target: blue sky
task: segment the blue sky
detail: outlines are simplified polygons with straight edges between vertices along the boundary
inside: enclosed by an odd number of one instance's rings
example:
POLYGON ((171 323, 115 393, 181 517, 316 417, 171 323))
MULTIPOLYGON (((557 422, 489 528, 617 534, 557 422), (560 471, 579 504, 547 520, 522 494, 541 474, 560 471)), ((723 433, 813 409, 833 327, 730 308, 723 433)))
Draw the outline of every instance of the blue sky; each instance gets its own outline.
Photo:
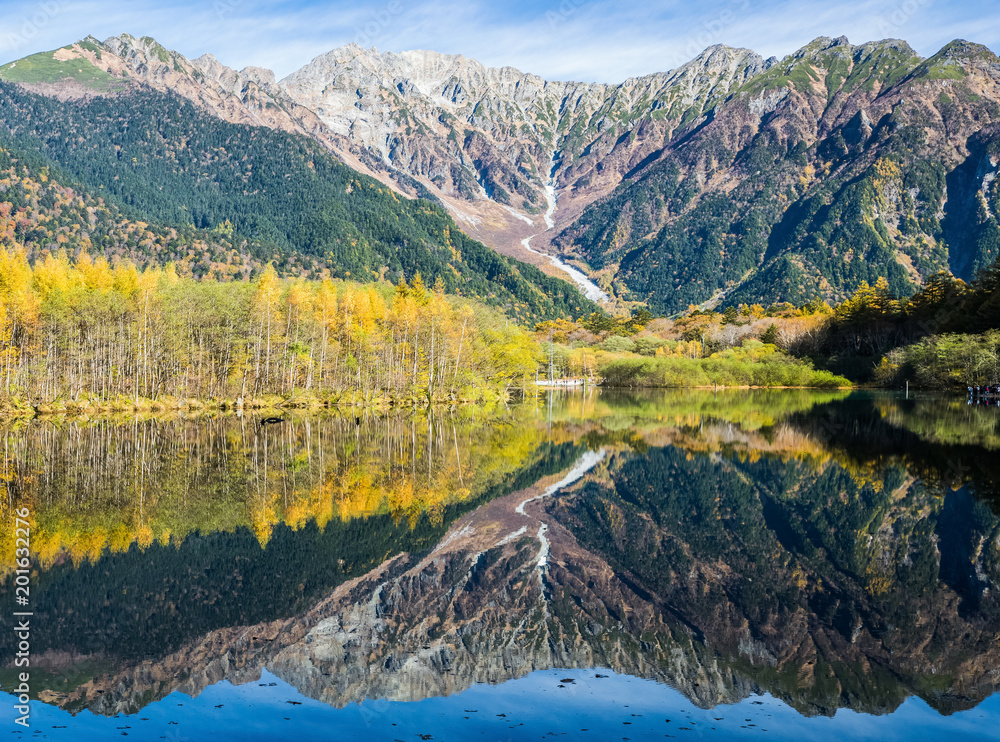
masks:
POLYGON ((551 79, 617 82, 627 77, 674 68, 707 46, 718 43, 752 48, 766 56, 784 56, 818 36, 846 36, 854 43, 890 37, 906 39, 923 55, 930 55, 953 38, 967 38, 1000 51, 1000 3, 991 0, 829 0, 821 3, 795 0, 651 0, 628 3, 599 0, 520 0, 506 4, 481 0, 392 0, 315 2, 311 0, 164 0, 155 3, 114 0, 0 0, 0 63, 64 45, 90 34, 102 39, 121 32, 150 36, 191 58, 210 51, 223 62, 238 69, 249 64, 273 68, 281 78, 325 51, 352 42, 385 50, 428 49, 474 57, 492 66, 510 65, 551 79))

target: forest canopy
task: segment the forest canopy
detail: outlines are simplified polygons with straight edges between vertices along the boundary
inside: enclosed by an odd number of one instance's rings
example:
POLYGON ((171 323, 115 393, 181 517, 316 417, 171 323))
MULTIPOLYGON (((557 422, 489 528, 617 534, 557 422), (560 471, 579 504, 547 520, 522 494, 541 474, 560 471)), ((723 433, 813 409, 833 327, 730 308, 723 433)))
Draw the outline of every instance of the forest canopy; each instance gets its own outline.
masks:
POLYGON ((396 401, 477 400, 504 397, 508 389, 535 371, 538 346, 527 332, 500 314, 472 300, 446 295, 441 280, 428 289, 418 273, 410 283, 388 284, 327 280, 281 279, 269 265, 255 281, 224 282, 180 277, 172 265, 140 269, 125 261, 114 265, 84 253, 74 260, 59 252, 31 265, 24 251, 0 250, 0 383, 3 395, 11 402, 160 399, 165 397, 247 401, 267 395, 282 395, 285 399, 304 394, 323 400, 396 401))
POLYGON ((14 85, 0 82, 0 200, 11 203, 7 236, 0 244, 24 246, 32 259, 59 248, 128 258, 138 265, 173 262, 197 276, 253 276, 271 262, 280 276, 347 279, 362 282, 411 280, 419 272, 430 285, 440 279, 446 292, 474 297, 522 322, 581 313, 596 308, 569 282, 546 275, 536 267, 502 255, 464 234, 441 205, 428 200, 404 198, 383 184, 346 166, 320 144, 304 136, 222 121, 182 99, 151 90, 65 102, 30 93, 14 85))

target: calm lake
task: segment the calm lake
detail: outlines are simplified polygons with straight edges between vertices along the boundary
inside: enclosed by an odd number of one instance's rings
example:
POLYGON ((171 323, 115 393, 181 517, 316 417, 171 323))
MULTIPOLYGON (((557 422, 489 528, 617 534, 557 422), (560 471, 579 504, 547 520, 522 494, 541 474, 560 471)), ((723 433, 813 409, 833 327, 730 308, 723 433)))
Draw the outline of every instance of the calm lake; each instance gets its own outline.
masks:
POLYGON ((587 739, 993 740, 1000 721, 1000 410, 942 396, 807 391, 618 392, 587 389, 493 410, 295 415, 265 426, 254 416, 40 419, 0 428, 0 686, 0 717, 4 739, 97 740, 492 740, 587 739), (18 725, 17 688, 15 611, 30 615, 30 726, 18 725), (30 512, 30 603, 16 605, 15 516, 24 507, 30 512))

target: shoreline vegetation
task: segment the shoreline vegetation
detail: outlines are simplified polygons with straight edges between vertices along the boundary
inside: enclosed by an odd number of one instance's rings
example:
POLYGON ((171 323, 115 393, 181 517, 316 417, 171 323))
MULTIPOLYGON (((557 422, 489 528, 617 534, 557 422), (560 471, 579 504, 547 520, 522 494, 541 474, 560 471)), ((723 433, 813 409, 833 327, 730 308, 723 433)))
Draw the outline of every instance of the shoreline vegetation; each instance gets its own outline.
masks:
MULTIPOLYGON (((0 421, 55 416, 78 417, 106 416, 118 413, 152 414, 169 413, 196 413, 256 414, 263 417, 270 413, 284 413, 330 411, 386 411, 392 409, 425 409, 429 406, 466 406, 474 404, 488 411, 511 400, 498 399, 491 402, 471 402, 467 400, 438 400, 430 404, 418 398, 401 399, 385 395, 368 396, 349 392, 325 398, 301 394, 286 398, 276 395, 251 400, 178 398, 90 400, 41 402, 34 406, 17 406, 8 402, 0 403, 0 421)), ((607 390, 630 391, 645 389, 712 391, 816 391, 849 390, 858 388, 849 384, 781 385, 773 384, 663 385, 653 384, 616 385, 605 382, 598 384, 555 385, 540 381, 528 385, 539 392, 589 386, 607 390)))
POLYGON ((172 265, 139 269, 125 261, 112 266, 104 259, 52 253, 32 265, 23 251, 0 250, 0 400, 8 411, 102 408, 233 407, 318 407, 349 403, 418 405, 465 402, 496 402, 535 373, 537 346, 528 332, 500 313, 468 298, 446 295, 442 284, 427 288, 418 274, 408 283, 393 284, 280 279, 270 265, 253 281, 218 281, 179 277, 172 265))
POLYGON ((862 281, 855 293, 834 307, 818 298, 801 306, 744 304, 716 309, 691 306, 686 313, 670 318, 655 318, 644 308, 633 309, 631 317, 610 317, 597 313, 573 322, 559 319, 539 323, 535 334, 549 355, 549 365, 567 377, 600 375, 607 385, 625 387, 803 386, 824 388, 856 386, 963 391, 969 386, 1000 385, 1000 260, 968 283, 943 272, 930 277, 914 295, 901 298, 893 295, 885 278, 872 285, 862 281))
MULTIPOLYGON (((579 358, 588 377, 611 386, 841 386, 849 383, 758 341, 702 358, 643 358, 601 336, 602 347, 578 349, 555 365, 544 322, 532 332, 474 299, 447 294, 441 281, 428 288, 418 274, 398 285, 334 280, 281 279, 270 265, 253 281, 222 281, 180 276, 172 264, 141 269, 125 260, 111 265, 105 258, 50 252, 32 262, 23 249, 0 249, 0 419, 42 415, 213 409, 221 410, 420 407, 430 405, 495 404, 537 392, 539 377, 573 372, 573 357, 579 358)), ((651 318, 639 311, 629 318, 595 318, 614 327, 642 333, 651 318)), ((687 353, 687 346, 674 344, 677 354, 687 353)))
POLYGON ((803 305, 741 305, 720 311, 695 307, 675 318, 656 318, 640 306, 624 317, 595 312, 586 317, 544 321, 529 330, 475 299, 446 293, 442 281, 426 287, 419 274, 398 283, 280 278, 270 264, 253 280, 224 281, 180 276, 172 264, 139 268, 129 262, 49 251, 33 261, 17 247, 0 249, 0 419, 127 412, 393 408, 504 404, 515 396, 527 398, 572 379, 611 388, 846 388, 869 386, 945 389, 997 382, 1000 373, 999 267, 984 270, 971 286, 944 273, 933 277, 913 298, 896 299, 885 281, 861 285, 854 295, 835 307, 819 300, 803 305))
POLYGON ((709 388, 718 387, 775 388, 842 388, 852 386, 849 380, 825 370, 815 370, 811 363, 787 356, 775 347, 753 339, 740 347, 713 354, 707 358, 694 359, 678 357, 624 358, 609 361, 601 367, 605 387, 660 387, 709 388))

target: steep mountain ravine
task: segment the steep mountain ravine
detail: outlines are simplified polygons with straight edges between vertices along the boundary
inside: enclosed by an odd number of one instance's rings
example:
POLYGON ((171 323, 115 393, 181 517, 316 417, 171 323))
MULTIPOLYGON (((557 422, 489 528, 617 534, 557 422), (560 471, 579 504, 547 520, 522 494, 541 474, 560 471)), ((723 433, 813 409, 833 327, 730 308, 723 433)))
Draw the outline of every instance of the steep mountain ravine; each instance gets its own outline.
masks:
MULTIPOLYGON (((611 298, 579 269, 565 263, 556 256, 548 253, 543 253, 533 249, 531 245, 532 239, 544 233, 539 233, 525 238, 520 242, 526 250, 533 254, 546 257, 553 266, 569 276, 588 299, 598 302, 609 302, 611 298)), ((546 231, 553 230, 556 225, 553 217, 557 207, 557 197, 554 183, 556 164, 556 156, 554 152, 551 162, 550 170, 552 174, 549 181, 545 187, 546 210, 543 215, 546 231)))
POLYGON ((894 293, 905 295, 930 274, 946 268, 967 279, 1000 255, 994 173, 1000 117, 1000 62, 988 48, 959 41, 924 61, 904 42, 893 40, 853 46, 845 39, 822 38, 760 73, 673 140, 655 161, 625 181, 615 193, 587 208, 578 221, 555 239, 564 252, 578 250, 594 269, 614 271, 616 291, 663 311, 674 311, 724 295, 724 303, 806 301, 818 295, 832 301, 844 300, 861 282, 887 277, 894 293))
POLYGON ((560 207, 556 220, 561 227, 570 222, 588 202, 616 187, 622 176, 656 151, 683 116, 700 111, 767 65, 751 52, 715 47, 677 70, 633 79, 619 85, 549 82, 510 68, 490 69, 473 60, 430 52, 380 53, 352 45, 327 53, 279 83, 270 71, 251 66, 239 72, 226 67, 209 54, 191 61, 151 39, 123 34, 100 42, 93 38, 0 68, 0 78, 20 82, 35 92, 66 98, 121 94, 141 84, 181 95, 226 121, 275 128, 314 137, 347 164, 386 183, 405 195, 427 195, 443 202, 470 237, 566 278, 566 269, 546 256, 552 250, 525 250, 522 240, 534 235, 547 207, 547 188, 558 183, 560 207), (55 72, 52 81, 38 82, 22 70, 35 58, 47 65, 58 55, 67 73, 55 72), (641 121, 642 136, 624 136, 622 132, 641 121), (552 150, 562 153, 556 169, 551 168, 552 150), (76 74, 75 69, 95 71, 91 76, 76 74))
POLYGON ((320 56, 279 83, 291 98, 315 111, 331 130, 362 145, 388 165, 421 181, 430 191, 468 217, 462 226, 502 252, 523 257, 522 243, 526 235, 515 212, 540 215, 547 206, 546 188, 556 186, 562 206, 555 224, 568 225, 586 204, 617 187, 624 175, 656 155, 683 121, 692 119, 769 65, 752 51, 713 47, 677 70, 631 79, 617 85, 548 81, 512 68, 488 68, 473 59, 427 51, 385 52, 349 45, 320 56), (506 223, 497 223, 494 203, 506 207, 506 223), (561 154, 554 169, 550 155, 555 149, 561 154), (486 185, 486 199, 478 190, 479 183, 486 185))

